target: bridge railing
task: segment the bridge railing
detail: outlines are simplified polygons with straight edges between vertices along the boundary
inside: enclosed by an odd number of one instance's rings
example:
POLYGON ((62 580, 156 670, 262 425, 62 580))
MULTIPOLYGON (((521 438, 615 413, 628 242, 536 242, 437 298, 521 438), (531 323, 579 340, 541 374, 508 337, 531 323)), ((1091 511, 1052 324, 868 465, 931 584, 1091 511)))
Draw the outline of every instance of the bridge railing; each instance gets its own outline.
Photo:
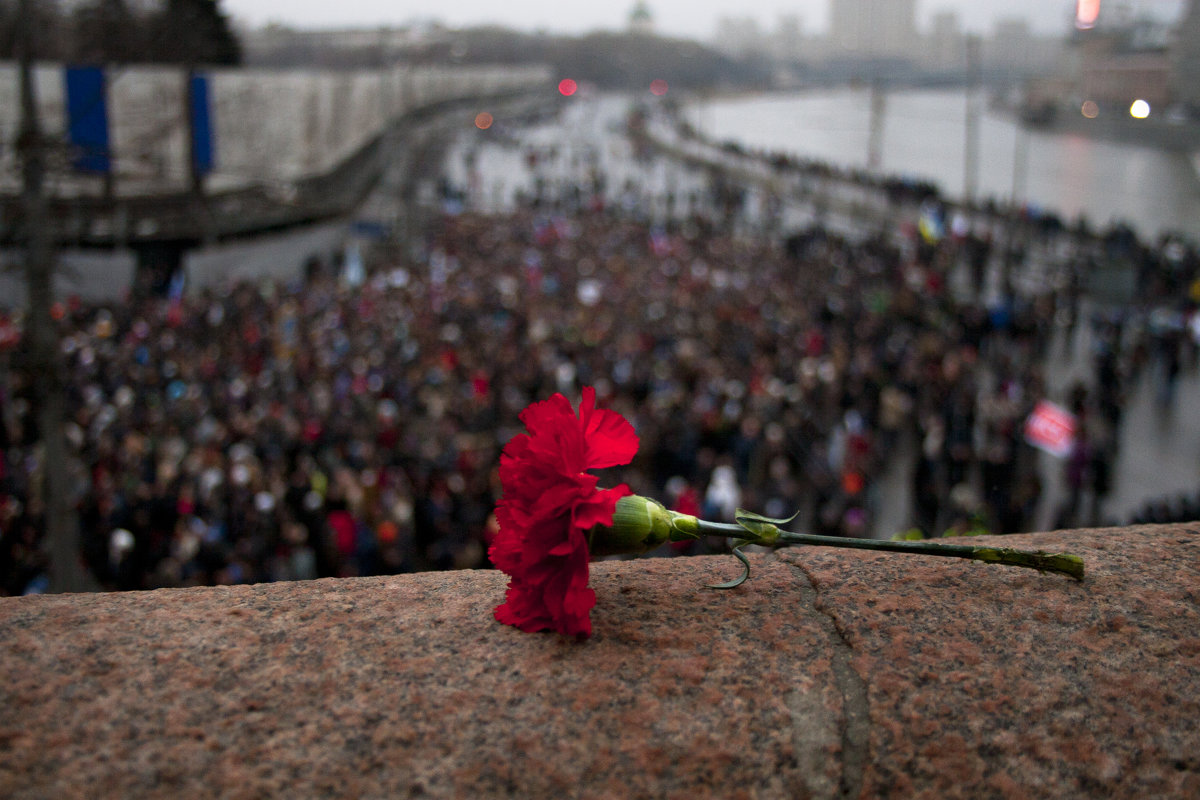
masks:
POLYGON ((492 570, 131 593, 0 598, 0 782, 12 797, 268 796, 441 797, 1057 797, 1192 798, 1200 791, 1200 613, 1198 605, 1200 524, 988 537, 1007 545, 1076 551, 1088 564, 1085 580, 947 559, 801 547, 756 556, 752 579, 723 593, 703 587, 737 573, 733 558, 712 556, 593 564, 589 583, 597 595, 590 640, 524 633, 494 621, 491 610, 504 599, 506 576, 492 570))

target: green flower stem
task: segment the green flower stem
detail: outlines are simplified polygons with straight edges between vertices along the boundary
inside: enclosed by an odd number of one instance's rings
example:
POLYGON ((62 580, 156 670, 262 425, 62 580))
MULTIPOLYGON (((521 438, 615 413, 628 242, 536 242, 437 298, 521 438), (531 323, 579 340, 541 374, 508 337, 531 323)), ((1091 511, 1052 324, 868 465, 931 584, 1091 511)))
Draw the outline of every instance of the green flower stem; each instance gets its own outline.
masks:
POLYGON ((641 496, 632 495, 620 498, 616 504, 611 525, 597 526, 586 532, 589 554, 596 556, 647 552, 666 543, 696 540, 705 535, 714 535, 733 540, 733 553, 742 564, 743 572, 738 578, 712 587, 730 590, 748 579, 751 564, 740 549, 749 543, 771 547, 781 544, 815 545, 961 558, 989 563, 1017 566, 1058 573, 1080 580, 1084 578, 1084 562, 1078 555, 975 545, 956 545, 917 541, 869 540, 796 533, 781 530, 779 526, 792 520, 770 518, 740 509, 735 514, 736 524, 710 522, 666 509, 661 503, 641 496))
POLYGON ((776 526, 758 522, 751 528, 740 525, 696 520, 698 533, 705 535, 713 535, 740 540, 744 543, 771 545, 779 543, 826 546, 961 558, 989 563, 1023 567, 1062 574, 1081 581, 1084 576, 1084 562, 1079 556, 1068 553, 1049 553, 1042 551, 1028 551, 997 547, 941 544, 913 541, 869 540, 796 533, 779 530, 776 526))

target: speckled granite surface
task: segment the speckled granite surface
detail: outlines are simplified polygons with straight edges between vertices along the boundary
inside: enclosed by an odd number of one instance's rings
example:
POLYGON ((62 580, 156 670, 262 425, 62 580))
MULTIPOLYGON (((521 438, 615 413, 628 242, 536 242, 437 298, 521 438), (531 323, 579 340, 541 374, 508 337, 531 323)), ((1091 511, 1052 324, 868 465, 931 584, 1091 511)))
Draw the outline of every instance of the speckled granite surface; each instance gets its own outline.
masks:
POLYGON ((617 797, 1200 797, 1200 524, 1004 537, 1006 545, 1075 550, 1088 560, 1087 581, 951 560, 807 548, 756 557, 751 581, 733 592, 716 592, 701 585, 737 574, 729 557, 595 564, 594 637, 581 643, 550 634, 529 635, 493 622, 490 609, 503 599, 504 575, 473 572, 130 594, 1 599, 0 613, 0 797, 617 797))

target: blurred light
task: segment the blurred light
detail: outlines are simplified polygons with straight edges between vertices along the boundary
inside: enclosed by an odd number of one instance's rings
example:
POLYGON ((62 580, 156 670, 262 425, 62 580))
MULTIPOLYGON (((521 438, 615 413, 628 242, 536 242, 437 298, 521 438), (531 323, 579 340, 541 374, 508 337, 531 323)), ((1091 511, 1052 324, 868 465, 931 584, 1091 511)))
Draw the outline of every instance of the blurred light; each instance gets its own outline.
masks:
POLYGON ((1089 30, 1095 26, 1099 14, 1100 6, 1100 0, 1077 0, 1077 4, 1075 24, 1077 29, 1082 30, 1089 30))
POLYGON ((572 96, 577 90, 578 86, 575 80, 567 78, 562 80, 558 85, 559 92, 564 96, 572 96))
POLYGON ((379 526, 376 533, 377 539, 384 544, 390 544, 398 538, 399 532, 398 526, 390 520, 385 520, 379 526))
POLYGON ((661 79, 654 79, 650 85, 650 92, 656 96, 662 96, 666 94, 668 90, 668 85, 666 81, 661 79))
POLYGON ((1142 99, 1137 99, 1131 104, 1129 112, 1131 116, 1137 119, 1146 119, 1150 114, 1151 109, 1148 102, 1142 99))
POLYGON ((1095 119, 1099 113, 1099 109, 1098 104, 1091 100, 1086 100, 1081 107, 1081 112, 1084 117, 1090 119, 1095 119))
POLYGON ((490 128, 493 123, 493 116, 487 112, 480 112, 475 119, 475 124, 478 129, 485 130, 490 128))

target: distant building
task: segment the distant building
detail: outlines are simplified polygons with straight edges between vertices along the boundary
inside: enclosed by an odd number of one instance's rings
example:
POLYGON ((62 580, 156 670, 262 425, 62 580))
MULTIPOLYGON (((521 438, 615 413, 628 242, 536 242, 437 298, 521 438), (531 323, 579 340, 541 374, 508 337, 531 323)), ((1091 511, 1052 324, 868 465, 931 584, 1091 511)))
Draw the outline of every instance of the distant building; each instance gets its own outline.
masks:
POLYGON ((921 51, 923 65, 927 68, 936 71, 963 70, 966 58, 965 45, 966 39, 958 13, 953 11, 939 11, 933 15, 929 32, 925 37, 924 46, 921 51))
POLYGON ((794 62, 812 54, 805 51, 810 43, 804 38, 802 17, 795 14, 782 14, 777 19, 776 26, 769 31, 764 29, 755 18, 747 16, 723 16, 718 18, 711 45, 719 51, 736 58, 743 58, 767 56, 783 62, 794 62))
POLYGON ((1123 19, 1106 23, 1103 17, 1094 29, 1076 32, 1075 41, 1075 63, 1073 72, 1076 100, 1095 102, 1101 107, 1127 108, 1136 99, 1146 100, 1154 108, 1164 107, 1171 102, 1171 61, 1168 56, 1169 27, 1147 19, 1128 21, 1123 19))
POLYGON ((983 68, 990 76, 1015 82, 1037 75, 1053 74, 1060 71, 1064 45, 1062 36, 1045 36, 1036 34, 1024 18, 1004 18, 996 21, 991 36, 984 41, 982 54, 983 68))
POLYGON ((645 34, 653 34, 655 27, 652 13, 647 3, 643 0, 637 0, 630 12, 628 25, 630 33, 645 34))
POLYGON ((298 30, 275 24, 256 29, 247 29, 239 32, 245 63, 254 66, 291 66, 328 67, 365 66, 376 67, 409 55, 419 49, 439 46, 448 51, 450 47, 448 31, 435 22, 424 26, 298 30))
POLYGON ((1127 107, 1136 99, 1146 100, 1154 108, 1163 107, 1170 102, 1169 83, 1169 65, 1165 51, 1114 54, 1104 58, 1094 60, 1081 76, 1081 93, 1084 98, 1103 105, 1127 107))
POLYGON ((918 56, 919 42, 916 26, 916 0, 830 0, 830 44, 844 56, 857 56, 871 58, 900 58, 913 59, 918 56))
POLYGON ((1168 50, 1168 55, 1171 69, 1170 86, 1173 100, 1189 107, 1194 111, 1200 112, 1200 2, 1196 0, 1189 0, 1187 7, 1177 25, 1168 50))
POLYGON ((721 52, 737 58, 743 58, 756 53, 761 54, 764 48, 765 37, 757 21, 751 17, 739 17, 723 16, 718 18, 716 31, 713 41, 714 47, 721 52))
POLYGON ((794 14, 783 14, 778 17, 777 24, 770 38, 771 52, 776 58, 786 61, 795 61, 801 59, 803 55, 804 41, 803 22, 801 16, 794 14))

